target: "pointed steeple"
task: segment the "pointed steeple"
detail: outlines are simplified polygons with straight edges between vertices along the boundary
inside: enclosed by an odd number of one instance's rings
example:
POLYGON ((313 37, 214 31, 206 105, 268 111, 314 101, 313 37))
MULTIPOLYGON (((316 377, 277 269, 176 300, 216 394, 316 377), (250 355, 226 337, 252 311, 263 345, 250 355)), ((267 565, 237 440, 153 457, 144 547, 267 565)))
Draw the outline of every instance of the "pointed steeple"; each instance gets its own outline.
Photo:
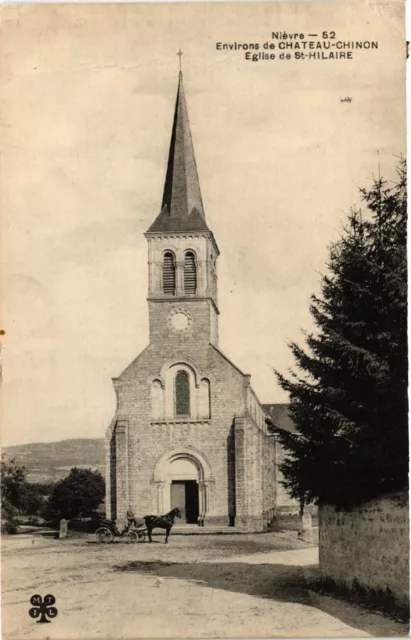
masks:
POLYGON ((182 74, 180 69, 178 87, 169 153, 166 176, 163 195, 161 212, 147 232, 154 232, 173 231, 177 232, 202 231, 208 231, 203 206, 194 152, 183 85, 182 74))

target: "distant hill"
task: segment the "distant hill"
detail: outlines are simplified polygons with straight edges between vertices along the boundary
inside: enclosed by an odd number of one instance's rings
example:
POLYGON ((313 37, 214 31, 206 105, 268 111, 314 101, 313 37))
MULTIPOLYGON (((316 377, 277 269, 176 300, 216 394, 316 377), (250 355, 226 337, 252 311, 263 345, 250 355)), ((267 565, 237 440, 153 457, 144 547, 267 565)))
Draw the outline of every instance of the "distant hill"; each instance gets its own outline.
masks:
POLYGON ((24 466, 28 470, 27 481, 32 482, 48 482, 58 480, 67 476, 72 467, 98 469, 104 477, 105 467, 105 450, 104 439, 71 439, 49 443, 35 443, 11 446, 2 448, 2 453, 10 458, 14 458, 18 464, 24 466))

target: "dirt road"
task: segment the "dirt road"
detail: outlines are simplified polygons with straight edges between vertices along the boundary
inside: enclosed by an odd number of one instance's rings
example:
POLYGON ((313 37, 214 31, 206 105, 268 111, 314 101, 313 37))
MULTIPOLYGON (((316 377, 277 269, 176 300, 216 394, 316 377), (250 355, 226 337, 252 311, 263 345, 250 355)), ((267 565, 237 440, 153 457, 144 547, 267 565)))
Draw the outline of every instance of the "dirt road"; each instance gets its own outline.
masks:
POLYGON ((306 577, 316 571, 317 549, 277 533, 254 535, 171 536, 169 545, 162 544, 163 538, 156 538, 154 543, 127 544, 121 541, 105 546, 96 543, 93 537, 60 541, 27 536, 5 537, 2 542, 3 570, 3 637, 9 639, 39 638, 64 639, 177 637, 182 638, 229 637, 292 637, 403 636, 409 633, 406 626, 330 597, 318 596, 307 589, 306 577), (30 597, 36 593, 43 596, 50 593, 56 596, 58 615, 50 624, 39 624, 28 615, 30 597))

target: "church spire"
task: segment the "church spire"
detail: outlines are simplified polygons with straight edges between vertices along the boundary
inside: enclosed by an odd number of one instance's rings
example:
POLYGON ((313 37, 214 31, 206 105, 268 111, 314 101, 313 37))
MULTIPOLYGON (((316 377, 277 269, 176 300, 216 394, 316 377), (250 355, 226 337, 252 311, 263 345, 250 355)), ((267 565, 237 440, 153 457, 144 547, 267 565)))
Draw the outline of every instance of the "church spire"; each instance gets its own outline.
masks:
POLYGON ((182 232, 197 231, 208 231, 203 206, 188 115, 184 92, 182 73, 180 68, 178 87, 167 167, 162 203, 161 212, 147 232, 178 231, 182 232))

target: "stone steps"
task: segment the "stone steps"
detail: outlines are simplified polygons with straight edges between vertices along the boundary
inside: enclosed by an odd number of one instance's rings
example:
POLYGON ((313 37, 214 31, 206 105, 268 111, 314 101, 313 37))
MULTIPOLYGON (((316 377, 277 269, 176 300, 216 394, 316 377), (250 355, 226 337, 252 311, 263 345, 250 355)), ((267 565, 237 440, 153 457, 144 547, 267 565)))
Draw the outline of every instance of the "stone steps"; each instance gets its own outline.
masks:
POLYGON ((241 532, 234 527, 226 526, 219 526, 205 525, 204 527, 200 527, 194 524, 193 525, 187 524, 175 524, 172 529, 172 533, 182 535, 203 535, 220 533, 223 534, 235 534, 241 532))

